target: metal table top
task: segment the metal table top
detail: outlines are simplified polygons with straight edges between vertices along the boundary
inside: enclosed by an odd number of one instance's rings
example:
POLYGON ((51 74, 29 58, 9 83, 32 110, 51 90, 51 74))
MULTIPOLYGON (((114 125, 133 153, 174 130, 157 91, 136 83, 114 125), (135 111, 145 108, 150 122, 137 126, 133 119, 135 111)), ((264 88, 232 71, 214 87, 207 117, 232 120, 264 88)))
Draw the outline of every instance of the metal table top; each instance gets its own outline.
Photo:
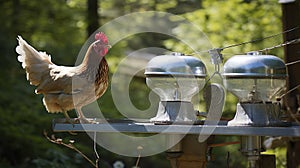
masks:
POLYGON ((300 137, 300 126, 292 123, 286 124, 285 126, 277 127, 262 127, 240 126, 227 126, 227 122, 222 121, 220 122, 212 122, 209 124, 204 124, 203 125, 204 121, 197 124, 181 123, 172 123, 174 124, 162 123, 158 124, 156 123, 144 121, 122 120, 97 120, 97 123, 89 124, 82 124, 76 123, 74 124, 66 123, 64 119, 53 119, 53 131, 58 132, 64 132, 68 131, 77 132, 102 132, 111 133, 115 132, 134 133, 148 133, 181 134, 190 134, 213 135, 238 135, 277 136, 287 136, 300 137))

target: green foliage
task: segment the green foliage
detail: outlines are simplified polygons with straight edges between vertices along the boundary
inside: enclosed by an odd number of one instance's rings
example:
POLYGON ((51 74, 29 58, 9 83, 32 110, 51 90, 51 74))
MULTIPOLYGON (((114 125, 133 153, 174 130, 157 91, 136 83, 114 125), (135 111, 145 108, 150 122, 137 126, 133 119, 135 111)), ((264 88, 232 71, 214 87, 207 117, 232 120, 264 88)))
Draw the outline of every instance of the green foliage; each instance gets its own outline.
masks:
MULTIPOLYGON (((185 14, 186 18, 200 26, 202 30, 208 37, 214 47, 223 47, 244 42, 262 38, 281 32, 281 23, 280 16, 281 18, 280 6, 276 0, 264 1, 262 0, 252 1, 248 3, 243 2, 240 0, 222 1, 216 0, 207 0, 203 2, 203 9, 196 10, 195 12, 185 14)), ((280 35, 276 37, 268 40, 259 41, 259 42, 224 50, 225 54, 229 52, 232 54, 228 55, 243 53, 268 47, 281 43, 281 37, 280 35)), ((276 50, 275 54, 279 50, 276 50)))

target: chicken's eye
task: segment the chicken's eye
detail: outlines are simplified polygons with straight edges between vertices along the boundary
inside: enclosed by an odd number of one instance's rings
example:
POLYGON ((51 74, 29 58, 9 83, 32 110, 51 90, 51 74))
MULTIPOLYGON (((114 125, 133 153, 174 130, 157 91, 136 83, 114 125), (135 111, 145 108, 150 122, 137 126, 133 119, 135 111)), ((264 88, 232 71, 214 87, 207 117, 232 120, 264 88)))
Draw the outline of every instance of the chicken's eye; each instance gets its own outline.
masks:
POLYGON ((105 56, 107 53, 108 52, 108 48, 106 47, 104 46, 106 45, 99 44, 95 44, 94 43, 93 48, 97 55, 101 56, 105 56))

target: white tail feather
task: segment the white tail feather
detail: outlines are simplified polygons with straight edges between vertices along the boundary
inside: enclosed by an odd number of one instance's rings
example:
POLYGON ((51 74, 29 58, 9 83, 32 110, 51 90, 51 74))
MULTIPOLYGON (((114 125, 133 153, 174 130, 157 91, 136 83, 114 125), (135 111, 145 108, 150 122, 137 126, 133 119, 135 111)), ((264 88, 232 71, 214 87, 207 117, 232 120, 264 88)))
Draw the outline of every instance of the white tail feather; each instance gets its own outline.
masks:
POLYGON ((19 35, 17 39, 19 44, 16 48, 16 52, 19 54, 18 59, 17 57, 18 61, 22 63, 22 67, 26 70, 27 76, 27 80, 29 80, 31 84, 36 86, 40 84, 42 78, 44 74, 49 74, 49 65, 53 64, 51 61, 51 57, 44 52, 39 52, 36 50, 31 46, 20 36, 19 35))

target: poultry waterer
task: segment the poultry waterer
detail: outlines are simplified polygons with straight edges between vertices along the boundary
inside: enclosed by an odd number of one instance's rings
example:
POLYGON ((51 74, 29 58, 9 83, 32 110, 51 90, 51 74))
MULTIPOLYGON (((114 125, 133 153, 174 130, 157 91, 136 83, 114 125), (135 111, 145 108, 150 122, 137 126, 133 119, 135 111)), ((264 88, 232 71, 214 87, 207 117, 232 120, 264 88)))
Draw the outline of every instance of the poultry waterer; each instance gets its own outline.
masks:
MULTIPOLYGON (((251 126, 256 127, 279 126, 283 124, 280 120, 280 107, 279 103, 273 100, 276 94, 285 87, 287 75, 285 63, 282 60, 275 56, 269 55, 263 55, 258 52, 252 52, 245 55, 239 55, 231 57, 224 65, 224 71, 223 75, 224 79, 224 84, 227 90, 239 98, 239 102, 237 106, 235 117, 226 125, 231 126, 251 126)), ((261 152, 265 150, 262 147, 262 140, 261 136, 241 136, 241 146, 240 151, 248 158, 249 166, 255 168, 257 167, 261 152)))
POLYGON ((238 97, 239 101, 234 119, 228 122, 229 126, 277 126, 281 124, 280 119, 280 107, 279 103, 274 101, 276 94, 285 87, 287 74, 285 63, 278 57, 270 55, 262 55, 258 52, 252 52, 245 55, 237 55, 230 58, 224 65, 224 71, 223 75, 224 79, 224 84, 227 90, 238 97))
POLYGON ((178 53, 172 53, 171 55, 167 55, 157 56, 150 60, 147 65, 145 70, 146 80, 147 85, 160 97, 160 102, 158 108, 157 115, 153 118, 150 119, 150 121, 157 122, 193 122, 197 120, 196 115, 193 104, 191 103, 192 97, 200 91, 205 85, 206 72, 206 68, 202 61, 197 58, 190 56, 186 56, 182 54, 178 53))

